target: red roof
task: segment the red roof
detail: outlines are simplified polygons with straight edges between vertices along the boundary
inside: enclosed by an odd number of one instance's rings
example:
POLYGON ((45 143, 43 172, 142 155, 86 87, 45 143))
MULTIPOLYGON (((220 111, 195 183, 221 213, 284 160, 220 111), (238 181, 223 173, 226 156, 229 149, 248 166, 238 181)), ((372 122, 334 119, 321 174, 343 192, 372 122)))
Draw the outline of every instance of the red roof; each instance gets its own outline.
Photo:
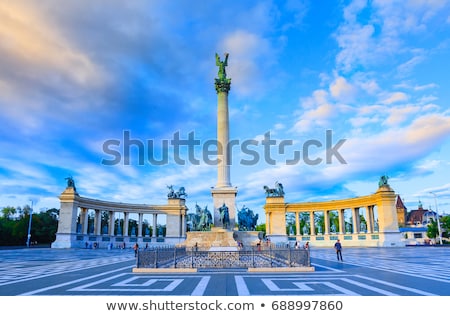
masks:
POLYGON ((402 200, 398 194, 396 204, 396 208, 401 208, 406 209, 406 208, 402 200))

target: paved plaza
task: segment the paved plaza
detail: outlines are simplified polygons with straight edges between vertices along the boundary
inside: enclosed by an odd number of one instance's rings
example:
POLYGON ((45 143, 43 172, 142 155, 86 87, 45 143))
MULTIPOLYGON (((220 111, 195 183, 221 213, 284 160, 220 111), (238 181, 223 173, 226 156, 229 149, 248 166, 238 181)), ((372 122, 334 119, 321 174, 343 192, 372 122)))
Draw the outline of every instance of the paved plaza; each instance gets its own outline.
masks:
POLYGON ((334 295, 353 296, 450 296, 450 247, 406 247, 402 248, 345 248, 343 253, 344 262, 337 261, 333 249, 311 249, 311 261, 316 271, 301 273, 252 273, 240 271, 214 270, 194 273, 166 273, 138 274, 131 271, 137 264, 132 250, 112 249, 52 249, 40 248, 0 250, 0 296, 10 296, 61 295, 65 296, 88 295, 100 295, 205 296, 259 296, 263 295, 280 296, 330 296, 334 295))

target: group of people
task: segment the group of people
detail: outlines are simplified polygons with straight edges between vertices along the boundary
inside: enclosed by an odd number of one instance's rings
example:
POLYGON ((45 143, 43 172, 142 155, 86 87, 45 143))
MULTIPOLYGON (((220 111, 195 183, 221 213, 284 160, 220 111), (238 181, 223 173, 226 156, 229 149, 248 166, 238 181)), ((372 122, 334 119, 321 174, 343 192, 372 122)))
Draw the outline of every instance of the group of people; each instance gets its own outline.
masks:
MULTIPOLYGON (((342 251, 342 245, 339 239, 335 242, 334 246, 335 252, 336 250, 337 260, 343 262, 342 251)), ((309 249, 309 242, 306 242, 303 246, 304 249, 309 249)), ((297 240, 294 247, 297 249, 301 248, 300 247, 300 244, 297 240)))
MULTIPOLYGON (((303 249, 308 250, 309 248, 309 242, 307 242, 303 245, 303 249)), ((300 248, 300 244, 297 240, 294 246, 295 249, 299 249, 300 248)))

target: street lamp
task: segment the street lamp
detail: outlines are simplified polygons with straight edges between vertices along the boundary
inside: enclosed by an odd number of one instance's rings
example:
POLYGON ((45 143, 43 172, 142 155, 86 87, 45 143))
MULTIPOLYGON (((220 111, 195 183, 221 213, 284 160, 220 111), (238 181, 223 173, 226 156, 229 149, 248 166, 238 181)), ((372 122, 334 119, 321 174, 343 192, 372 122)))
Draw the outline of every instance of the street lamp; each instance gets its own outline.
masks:
POLYGON ((434 196, 436 212, 437 220, 438 232, 440 245, 441 244, 442 246, 443 242, 442 244, 441 230, 439 217, 437 203, 437 198, 435 193, 433 192, 429 192, 434 196))
POLYGON ((30 247, 31 231, 32 218, 33 208, 33 201, 31 200, 30 199, 31 203, 30 215, 28 228, 27 243, 27 247, 30 247))

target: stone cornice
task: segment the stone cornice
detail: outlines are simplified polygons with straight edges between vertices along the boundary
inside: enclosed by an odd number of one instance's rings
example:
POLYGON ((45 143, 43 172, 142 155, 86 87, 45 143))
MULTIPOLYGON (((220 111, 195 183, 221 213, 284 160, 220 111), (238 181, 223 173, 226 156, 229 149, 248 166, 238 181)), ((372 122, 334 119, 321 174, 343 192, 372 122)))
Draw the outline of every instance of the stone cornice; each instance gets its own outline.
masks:
MULTIPOLYGON (((286 203, 286 212, 303 211, 325 211, 334 210, 347 209, 377 205, 380 199, 395 199, 395 192, 391 191, 385 191, 383 190, 371 195, 338 200, 334 200, 315 202, 290 203, 286 203)), ((273 204, 266 204, 266 208, 270 208, 273 204)))
POLYGON ((60 199, 61 202, 74 203, 77 207, 91 209, 96 209, 104 211, 131 212, 154 213, 179 214, 185 215, 188 209, 184 203, 184 199, 173 199, 166 205, 159 205, 139 204, 115 202, 88 198, 79 196, 77 193, 67 189, 61 194, 60 199))

